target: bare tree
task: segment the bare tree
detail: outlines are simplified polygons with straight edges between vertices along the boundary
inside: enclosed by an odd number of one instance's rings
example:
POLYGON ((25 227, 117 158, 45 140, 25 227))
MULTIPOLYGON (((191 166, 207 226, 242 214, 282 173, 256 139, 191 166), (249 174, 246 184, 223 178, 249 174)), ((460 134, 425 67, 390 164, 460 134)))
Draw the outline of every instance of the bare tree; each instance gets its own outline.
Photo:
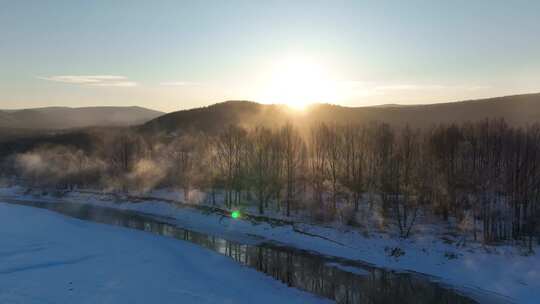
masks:
POLYGON ((319 127, 312 127, 309 146, 309 156, 310 178, 310 182, 313 193, 313 199, 319 207, 322 207, 324 203, 325 182, 327 178, 327 172, 326 168, 327 158, 327 154, 325 150, 324 133, 323 131, 324 125, 320 125, 319 127))
POLYGON ((233 190, 236 190, 236 202, 238 202, 239 197, 238 193, 242 184, 242 166, 244 159, 246 131, 238 127, 231 125, 222 132, 216 139, 215 144, 218 160, 219 167, 224 177, 225 195, 225 202, 228 207, 231 208, 233 201, 233 190))
POLYGON ((341 154, 342 156, 342 166, 343 182, 342 182, 352 195, 352 199, 354 206, 354 210, 358 212, 360 199, 365 189, 365 184, 364 171, 367 166, 364 164, 365 160, 365 143, 366 129, 362 128, 358 125, 346 125, 343 131, 344 135, 341 154))
POLYGON ((281 128, 281 137, 283 144, 283 149, 285 180, 285 192, 286 212, 286 216, 290 216, 291 206, 296 200, 299 171, 302 165, 305 145, 300 135, 289 122, 281 128))
POLYGON ((250 165, 251 171, 250 178, 258 203, 258 210, 260 214, 264 214, 264 209, 272 193, 273 172, 272 163, 272 153, 273 135, 271 130, 261 127, 257 127, 252 133, 250 137, 250 165))

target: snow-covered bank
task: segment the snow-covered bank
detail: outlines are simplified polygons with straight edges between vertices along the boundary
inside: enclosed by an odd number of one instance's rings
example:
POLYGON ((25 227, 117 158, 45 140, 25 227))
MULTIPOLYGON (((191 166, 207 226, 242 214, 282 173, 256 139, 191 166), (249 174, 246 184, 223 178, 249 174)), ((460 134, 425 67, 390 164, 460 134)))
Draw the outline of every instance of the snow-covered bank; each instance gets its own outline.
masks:
MULTIPOLYGON (((395 239, 385 234, 372 234, 366 236, 355 231, 342 231, 331 228, 323 228, 305 224, 278 226, 272 226, 264 223, 256 224, 245 221, 234 220, 214 214, 203 214, 200 210, 189 208, 179 208, 161 201, 116 202, 108 195, 83 194, 72 192, 60 198, 65 201, 133 210, 174 218, 178 225, 189 229, 228 237, 235 236, 240 237, 248 234, 300 248, 319 252, 324 254, 365 261, 380 266, 394 269, 415 271, 432 275, 449 284, 475 290, 479 289, 504 295, 519 303, 536 303, 540 293, 540 258, 538 254, 530 256, 522 256, 515 248, 503 246, 485 248, 474 244, 447 243, 430 234, 415 236, 408 240, 395 239), (311 236, 297 232, 299 229, 325 238, 311 236)), ((57 201, 58 197, 24 195, 20 188, 3 189, 0 192, 21 198, 57 201)))
POLYGON ((46 210, 0 203, 0 303, 320 303, 327 301, 282 284, 254 270, 238 265, 226 257, 189 243, 132 230, 72 219, 46 210))

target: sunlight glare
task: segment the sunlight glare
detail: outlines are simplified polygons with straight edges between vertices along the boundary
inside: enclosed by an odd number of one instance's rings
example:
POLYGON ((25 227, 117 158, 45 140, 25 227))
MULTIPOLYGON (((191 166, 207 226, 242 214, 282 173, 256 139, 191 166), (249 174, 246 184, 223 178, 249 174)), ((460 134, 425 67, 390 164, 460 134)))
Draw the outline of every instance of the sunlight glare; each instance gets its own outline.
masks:
POLYGON ((305 57, 292 57, 278 62, 271 68, 266 81, 263 96, 259 99, 265 102, 272 103, 285 104, 294 109, 298 110, 302 110, 312 103, 321 102, 335 102, 338 97, 337 87, 335 83, 331 78, 328 69, 317 62, 305 57))

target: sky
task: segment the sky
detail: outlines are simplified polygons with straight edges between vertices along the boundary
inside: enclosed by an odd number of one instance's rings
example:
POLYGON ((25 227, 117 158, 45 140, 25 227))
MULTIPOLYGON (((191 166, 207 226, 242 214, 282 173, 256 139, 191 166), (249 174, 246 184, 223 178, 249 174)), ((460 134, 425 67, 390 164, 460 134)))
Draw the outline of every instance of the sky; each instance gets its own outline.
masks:
POLYGON ((514 94, 540 92, 540 1, 503 1, 493 0, 459 1, 338 1, 142 1, 76 0, 52 1, 0 0, 0 109, 52 106, 141 106, 168 112, 207 105, 228 100, 252 100, 265 103, 284 103, 299 107, 312 102, 324 102, 352 106, 361 106, 392 103, 411 104, 443 102, 514 94))

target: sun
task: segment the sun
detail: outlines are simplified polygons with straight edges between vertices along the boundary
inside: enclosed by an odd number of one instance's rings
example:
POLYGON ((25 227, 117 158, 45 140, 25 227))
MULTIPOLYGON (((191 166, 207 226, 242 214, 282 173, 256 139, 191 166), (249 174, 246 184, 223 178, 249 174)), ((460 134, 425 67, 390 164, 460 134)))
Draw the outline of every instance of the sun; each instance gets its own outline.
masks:
POLYGON ((304 110, 308 105, 318 102, 332 102, 336 100, 338 96, 335 84, 331 77, 329 70, 320 63, 307 57, 299 57, 297 56, 278 61, 273 64, 267 76, 262 94, 261 101, 270 103, 285 104, 294 109, 299 110, 304 110))

